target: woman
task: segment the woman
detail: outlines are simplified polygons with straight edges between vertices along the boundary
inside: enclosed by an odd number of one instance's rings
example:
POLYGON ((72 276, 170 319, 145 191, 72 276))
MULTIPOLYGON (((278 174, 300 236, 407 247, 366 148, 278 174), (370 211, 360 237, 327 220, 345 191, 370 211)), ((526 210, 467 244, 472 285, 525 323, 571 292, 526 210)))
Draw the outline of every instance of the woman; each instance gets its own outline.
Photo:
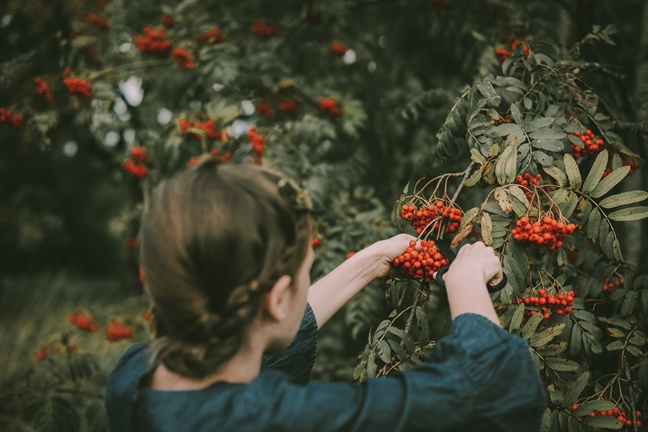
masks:
POLYGON ((307 384, 316 353, 317 329, 372 279, 386 275, 394 258, 405 251, 413 237, 403 234, 374 244, 361 251, 309 288, 309 272, 313 259, 311 244, 311 220, 304 197, 282 178, 258 167, 225 165, 209 159, 157 186, 142 218, 140 249, 147 289, 153 300, 154 341, 129 347, 108 379, 107 406, 112 431, 391 431, 538 431, 545 404, 544 390, 525 341, 502 330, 485 285, 502 277, 500 264, 492 249, 480 243, 464 246, 444 277, 453 320, 450 335, 438 342, 426 362, 416 368, 384 378, 368 380, 358 385, 307 384))

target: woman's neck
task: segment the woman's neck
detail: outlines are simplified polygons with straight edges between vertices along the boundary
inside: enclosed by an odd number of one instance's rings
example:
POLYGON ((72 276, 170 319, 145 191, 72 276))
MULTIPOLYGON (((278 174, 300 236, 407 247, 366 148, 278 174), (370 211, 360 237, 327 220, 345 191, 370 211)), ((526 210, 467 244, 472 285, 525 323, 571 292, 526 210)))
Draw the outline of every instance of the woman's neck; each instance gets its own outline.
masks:
POLYGON ((159 365, 154 372, 151 379, 151 388, 158 390, 170 391, 199 390, 219 381, 247 384, 253 381, 260 374, 261 361, 263 353, 263 345, 259 344, 259 348, 255 349, 253 345, 246 349, 242 349, 231 359, 225 363, 215 372, 203 378, 191 378, 183 376, 171 371, 163 365, 159 365))

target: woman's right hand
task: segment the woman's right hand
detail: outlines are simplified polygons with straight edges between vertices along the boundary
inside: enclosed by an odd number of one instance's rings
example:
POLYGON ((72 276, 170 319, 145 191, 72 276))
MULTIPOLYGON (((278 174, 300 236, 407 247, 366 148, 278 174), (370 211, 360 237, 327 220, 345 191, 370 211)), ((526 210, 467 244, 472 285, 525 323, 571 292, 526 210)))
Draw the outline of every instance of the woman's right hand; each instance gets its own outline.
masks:
POLYGON ((492 303, 490 295, 486 287, 487 283, 495 284, 503 279, 502 271, 499 259, 492 248, 486 246, 482 241, 472 244, 463 246, 444 277, 451 313, 453 319, 463 313, 473 313, 483 315, 497 325, 501 326, 499 319, 492 303))
POLYGON ((495 254, 493 248, 485 246, 484 242, 475 242, 477 243, 464 245, 459 251, 456 258, 451 265, 444 279, 460 279, 462 275, 474 274, 477 272, 483 276, 484 283, 488 284, 495 285, 503 279, 503 275, 499 259, 495 254))

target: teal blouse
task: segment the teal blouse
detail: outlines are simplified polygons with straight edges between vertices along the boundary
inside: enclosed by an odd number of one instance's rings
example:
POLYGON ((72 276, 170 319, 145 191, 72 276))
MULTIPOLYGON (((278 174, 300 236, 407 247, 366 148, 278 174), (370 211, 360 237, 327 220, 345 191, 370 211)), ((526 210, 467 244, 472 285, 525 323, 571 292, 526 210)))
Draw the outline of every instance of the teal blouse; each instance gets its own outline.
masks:
POLYGON ((262 372, 249 384, 216 382, 201 390, 183 391, 158 391, 142 385, 154 369, 147 343, 130 346, 108 378, 106 402, 112 432, 141 431, 234 431, 238 432, 283 431, 313 432, 336 431, 500 431, 531 432, 540 430, 541 418, 546 405, 544 389, 525 340, 510 334, 481 315, 462 314, 453 321, 450 334, 436 344, 425 363, 413 369, 384 378, 369 379, 359 385, 307 384, 316 353, 317 326, 311 307, 307 306, 300 329, 288 348, 281 356, 264 356, 262 372))

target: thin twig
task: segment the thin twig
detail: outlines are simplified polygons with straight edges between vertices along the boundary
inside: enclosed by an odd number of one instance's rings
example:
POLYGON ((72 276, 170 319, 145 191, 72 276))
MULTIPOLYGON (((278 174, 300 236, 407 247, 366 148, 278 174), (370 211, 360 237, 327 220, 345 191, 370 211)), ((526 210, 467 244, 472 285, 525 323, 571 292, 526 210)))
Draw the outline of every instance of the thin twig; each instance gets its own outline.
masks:
POLYGON ((121 72, 152 67, 171 65, 174 63, 172 59, 164 59, 160 60, 156 59, 157 60, 150 60, 132 63, 125 64, 112 68, 106 69, 102 71, 97 71, 95 74, 91 75, 91 79, 94 80, 101 78, 105 76, 116 74, 121 72))
POLYGON ((633 386, 630 371, 629 365, 626 358, 623 359, 623 364, 628 385, 630 396, 630 404, 631 408, 632 420, 634 432, 638 432, 637 420, 633 386))
POLYGON ((464 186, 468 178, 469 178, 476 163, 475 161, 472 161, 470 165, 468 166, 464 172, 464 175, 460 183, 451 200, 454 203, 458 197, 464 186))

